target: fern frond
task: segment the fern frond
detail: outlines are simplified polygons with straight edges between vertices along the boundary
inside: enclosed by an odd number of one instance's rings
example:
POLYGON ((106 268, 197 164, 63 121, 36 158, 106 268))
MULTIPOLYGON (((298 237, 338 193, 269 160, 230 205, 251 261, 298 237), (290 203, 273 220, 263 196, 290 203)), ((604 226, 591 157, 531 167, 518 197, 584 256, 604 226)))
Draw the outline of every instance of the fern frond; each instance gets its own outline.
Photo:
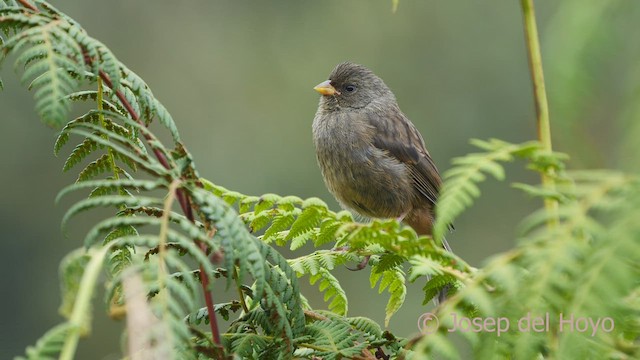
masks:
POLYGON ((130 188, 135 189, 138 191, 149 191, 168 186, 168 184, 162 179, 155 181, 149 180, 127 179, 101 179, 99 180, 89 180, 71 184, 62 189, 58 194, 55 200, 56 204, 64 197, 71 192, 86 189, 94 189, 100 187, 110 187, 114 189, 123 188, 130 188))
POLYGON ((366 347, 366 343, 358 343, 359 333, 353 332, 351 327, 347 322, 324 320, 314 322, 308 326, 308 332, 312 339, 313 350, 316 350, 314 355, 323 359, 334 359, 338 360, 344 358, 352 358, 361 354, 366 347))
POLYGON ((283 245, 286 236, 287 235, 283 236, 282 232, 289 229, 295 221, 296 217, 302 212, 298 209, 294 209, 293 211, 282 212, 282 213, 274 217, 271 225, 265 232, 261 239, 268 244, 274 241, 280 245, 283 245))
POLYGON ((36 342, 35 346, 30 346, 26 348, 26 357, 16 357, 16 360, 51 360, 58 359, 68 335, 73 327, 71 323, 62 323, 49 330, 36 342))
POLYGON ((359 257, 355 254, 350 252, 329 250, 319 250, 310 254, 293 259, 287 260, 292 269, 297 272, 297 274, 301 276, 305 274, 314 275, 321 269, 332 270, 337 266, 353 261, 356 261, 359 257))
POLYGON ((65 256, 60 265, 59 273, 61 290, 62 301, 59 310, 62 315, 68 318, 70 317, 72 312, 79 288, 80 281, 84 273, 84 270, 90 259, 85 249, 78 249, 65 256))
POLYGON ((314 230, 320 222, 323 214, 319 208, 315 206, 309 206, 302 209, 302 212, 291 226, 289 231, 284 240, 293 240, 291 246, 291 250, 296 250, 302 247, 308 239, 308 237, 302 236, 314 230))
POLYGON ((16 67, 23 67, 22 83, 32 82, 28 88, 35 88, 36 109, 43 120, 49 126, 58 127, 65 123, 70 109, 70 104, 66 96, 76 91, 78 87, 78 83, 73 74, 83 74, 83 63, 82 50, 69 34, 70 25, 64 21, 56 23, 53 19, 48 19, 43 15, 31 15, 30 18, 41 23, 37 26, 33 26, 17 33, 12 37, 6 40, 3 46, 6 53, 19 53, 16 60, 16 67))
POLYGON ((248 273, 255 279, 254 302, 258 299, 272 311, 272 316, 277 316, 275 323, 278 333, 285 335, 285 345, 289 348, 294 337, 299 335, 304 327, 304 317, 299 296, 300 291, 297 282, 295 273, 284 258, 270 247, 252 236, 248 231, 233 209, 224 201, 205 190, 197 188, 192 191, 194 201, 199 204, 199 209, 202 215, 216 224, 217 230, 215 238, 219 240, 225 255, 224 259, 225 267, 232 269, 238 264, 238 279, 241 283, 248 273))
POLYGON ((69 138, 69 131, 79 123, 84 122, 91 122, 95 123, 99 122, 99 118, 97 113, 90 112, 74 119, 70 121, 63 127, 58 136, 54 145, 54 154, 57 156, 61 148, 68 142, 69 138))
POLYGON ((225 347, 230 349, 230 351, 238 356, 238 357, 247 359, 254 358, 258 358, 259 351, 265 348, 275 340, 270 337, 252 333, 229 333, 224 335, 225 347))
POLYGON ((176 125, 170 114, 166 109, 153 95, 150 89, 144 81, 136 74, 121 64, 120 65, 123 75, 121 84, 129 89, 139 105, 147 125, 155 116, 163 126, 168 129, 175 143, 180 143, 180 136, 176 125))
POLYGON ((295 271, 289 265, 285 258, 273 248, 254 238, 254 240, 264 258, 275 267, 284 275, 280 284, 286 286, 286 296, 281 297, 288 310, 289 314, 286 319, 291 323, 292 334, 295 337, 300 336, 304 330, 305 320, 300 297, 300 290, 295 271))
POLYGON ((351 326, 355 329, 370 336, 369 340, 371 341, 382 338, 383 332, 379 324, 372 320, 368 318, 364 317, 353 317, 345 319, 351 324, 351 326))
POLYGON ((103 154, 97 159, 88 164, 79 174, 75 182, 81 182, 85 181, 90 180, 104 173, 109 173, 112 169, 111 162, 110 158, 108 154, 103 154))
POLYGON ((469 207, 480 194, 477 184, 485 180, 487 173, 499 180, 504 179, 504 170, 500 163, 513 160, 514 155, 521 155, 530 154, 540 147, 535 143, 513 144, 494 139, 489 141, 473 140, 472 144, 485 150, 485 153, 473 153, 453 160, 454 167, 444 173, 444 183, 436 207, 437 218, 434 227, 434 238, 440 240, 448 227, 463 210, 469 207))
POLYGON ((326 269, 320 268, 315 275, 310 276, 309 281, 312 286, 319 280, 320 280, 318 287, 321 292, 324 292, 324 301, 328 303, 329 310, 339 315, 346 316, 348 309, 348 300, 345 292, 340 285, 339 281, 326 269))
POLYGON ((71 218, 81 212, 98 207, 105 207, 112 206, 117 208, 122 207, 150 206, 163 203, 160 199, 149 197, 143 197, 139 196, 134 198, 129 196, 115 195, 89 198, 82 200, 73 205, 65 214, 62 220, 62 229, 66 228, 66 225, 71 218))
POLYGON ((79 163, 90 154, 95 151, 98 147, 96 143, 89 139, 85 139, 83 142, 76 146, 72 152, 68 157, 65 162, 63 166, 63 171, 67 171, 79 163))
POLYGON ((371 288, 375 288, 379 282, 378 291, 381 294, 386 288, 390 294, 385 311, 385 327, 388 327, 391 318, 400 308, 403 304, 405 299, 407 290, 405 283, 405 275, 400 265, 393 269, 382 271, 376 271, 375 266, 371 273, 370 278, 370 282, 371 288))
POLYGON ((395 268, 404 263, 408 259, 405 257, 397 254, 391 253, 386 253, 381 255, 380 255, 378 259, 375 267, 372 271, 380 272, 388 270, 395 268))
MULTIPOLYGON (((617 325, 627 322, 630 315, 640 320, 640 315, 622 300, 633 294, 640 276, 640 268, 635 265, 640 257, 640 245, 637 240, 640 230, 637 221, 640 205, 640 179, 611 171, 567 172, 570 181, 556 184, 557 190, 566 201, 559 202, 557 224, 548 227, 548 220, 556 215, 541 211, 533 214, 524 224, 524 236, 517 248, 494 258, 453 296, 445 303, 439 314, 451 314, 471 305, 483 316, 500 316, 510 320, 513 327, 519 319, 527 316, 547 318, 548 328, 555 331, 512 331, 502 334, 499 342, 495 342, 495 333, 468 333, 462 334, 475 346, 476 358, 493 358, 497 353, 505 356, 516 353, 528 358, 544 355, 556 358, 573 357, 610 358, 622 353, 640 353, 640 345, 620 340, 638 337, 639 330, 617 325), (609 330, 592 333, 560 330, 561 326, 570 326, 569 317, 597 320, 607 318, 616 325, 609 330), (544 344, 555 344, 551 348, 544 344)), ((430 354, 450 352, 450 344, 444 332, 440 331, 424 338, 417 348, 427 350, 430 354)))
MULTIPOLYGON (((111 132, 110 133, 110 140, 106 140, 100 136, 95 135, 92 133, 77 129, 72 129, 68 132, 89 138, 99 144, 109 147, 119 154, 129 159, 140 167, 154 175, 158 176, 167 175, 168 170, 158 163, 157 160, 152 159, 137 147, 124 147, 114 142, 113 140, 119 141, 123 138, 118 136, 111 132)), ((97 126, 89 126, 89 124, 82 124, 85 126, 97 131, 103 131, 103 129, 97 126)), ((128 142, 130 141, 126 140, 124 141, 128 142)))

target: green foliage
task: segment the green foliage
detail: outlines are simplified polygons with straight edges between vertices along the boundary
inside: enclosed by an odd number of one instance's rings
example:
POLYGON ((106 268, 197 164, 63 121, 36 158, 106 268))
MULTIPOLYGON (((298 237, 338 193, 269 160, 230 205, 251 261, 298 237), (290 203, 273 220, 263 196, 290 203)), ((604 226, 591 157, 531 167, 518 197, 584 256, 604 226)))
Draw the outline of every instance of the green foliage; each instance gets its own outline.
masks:
POLYGON ((57 359, 60 351, 70 331, 71 324, 64 324, 58 325, 46 332, 37 342, 34 346, 29 346, 26 350, 26 356, 22 357, 16 357, 16 360, 50 360, 57 359))
POLYGON ((78 78, 83 72, 83 57, 81 48, 70 33, 71 24, 63 22, 56 24, 54 16, 45 13, 28 15, 21 12, 18 7, 3 9, 3 30, 9 26, 26 28, 3 41, 3 50, 0 61, 8 55, 17 54, 14 68, 22 68, 23 72, 21 80, 31 90, 35 90, 36 109, 44 122, 50 126, 57 127, 66 122, 70 107, 70 103, 64 97, 78 88, 78 78))
POLYGON ((472 204, 474 199, 480 196, 480 190, 476 184, 486 180, 486 174, 490 174, 498 180, 505 179, 504 169, 499 163, 510 161, 517 155, 531 158, 533 153, 540 147, 535 143, 511 144, 494 138, 489 141, 473 140, 472 144, 486 151, 485 153, 473 153, 453 160, 454 167, 444 173, 445 184, 442 188, 441 194, 437 204, 437 220, 434 226, 434 237, 440 239, 456 217, 472 204))
MULTIPOLYGON (((639 228, 637 224, 640 202, 640 179, 614 171, 579 171, 566 174, 573 182, 558 186, 557 190, 565 201, 559 204, 557 225, 549 225, 556 217, 545 210, 537 211, 522 223, 523 235, 518 246, 509 252, 497 256, 482 269, 438 312, 441 320, 454 313, 459 314, 469 304, 474 304, 480 317, 503 317, 510 320, 511 330, 502 334, 499 342, 495 342, 495 333, 469 332, 464 334, 475 350, 477 359, 491 359, 498 355, 520 354, 525 358, 533 358, 542 353, 553 358, 633 358, 638 356, 640 349, 638 342, 639 328, 627 324, 637 322, 639 313, 632 303, 636 301, 640 269, 637 265, 640 257, 639 228), (548 326, 556 331, 518 331, 518 321, 529 316, 547 318, 548 326), (589 319, 610 321, 606 327, 590 327, 588 331, 582 325, 589 319)), ((450 353, 446 331, 423 337, 419 346, 429 353, 439 353, 447 358, 460 358, 450 353)))
POLYGON ((311 276, 309 280, 313 286, 319 279, 319 289, 324 292, 324 301, 328 303, 329 310, 339 315, 346 315, 348 310, 348 300, 345 292, 340 285, 338 280, 325 268, 320 268, 316 274, 311 276))
POLYGON ((386 306, 385 327, 387 327, 391 318, 400 308, 404 302, 407 290, 405 284, 405 274, 401 267, 401 266, 387 270, 378 270, 375 266, 371 273, 370 280, 371 287, 374 288, 379 282, 378 292, 381 293, 386 289, 390 294, 390 298, 386 306))
POLYGON ((85 254, 83 250, 78 250, 69 254, 62 260, 60 268, 60 276, 62 289, 61 294, 63 295, 62 302, 59 310, 61 314, 67 318, 71 316, 75 299, 76 299, 79 288, 80 281, 84 273, 84 270, 90 258, 85 254))
POLYGON ((63 229, 75 215, 96 209, 107 209, 113 212, 93 225, 84 238, 84 248, 73 252, 61 262, 62 314, 67 320, 47 333, 25 352, 28 359, 73 358, 80 337, 90 334, 93 295, 99 284, 107 287, 106 303, 113 318, 127 317, 128 342, 157 357, 188 359, 219 358, 300 359, 391 358, 461 357, 446 328, 453 327, 452 316, 505 317, 514 323, 528 314, 549 315, 556 330, 560 314, 611 319, 616 330, 591 333, 554 331, 540 332, 469 332, 461 333, 478 359, 517 356, 524 358, 637 358, 640 353, 639 246, 640 181, 636 176, 613 171, 565 171, 563 155, 542 151, 536 142, 513 144, 498 140, 472 142, 484 151, 459 157, 447 173, 437 209, 434 238, 423 236, 393 220, 375 219, 368 223, 355 222, 349 212, 332 212, 321 199, 269 194, 253 196, 231 191, 199 177, 195 162, 182 143, 174 120, 141 79, 117 60, 103 44, 92 38, 74 21, 42 0, 34 8, 22 2, 0 0, 0 43, 2 59, 12 54, 26 84, 35 90, 36 109, 46 124, 62 128, 53 148, 57 156, 71 140, 78 141, 67 157, 62 171, 78 171, 77 181, 60 191, 58 200, 73 192, 87 195, 70 206, 62 220, 63 229), (538 210, 523 222, 519 245, 476 269, 440 246, 447 227, 481 195, 478 185, 490 175, 501 181, 508 178, 502 163, 525 158, 529 169, 553 178, 556 187, 515 184, 528 194, 559 203, 556 210, 538 210), (438 332, 410 340, 396 337, 366 317, 348 317, 348 296, 334 270, 347 265, 369 271, 371 287, 390 294, 385 310, 385 328, 408 296, 406 282, 424 281, 423 294, 425 304, 446 287, 450 298, 436 309, 441 321, 438 332), (328 311, 310 308, 297 282, 304 276, 323 293, 328 311), (222 280, 235 299, 224 303, 212 303, 210 283, 222 280), (166 145, 148 128, 155 119, 171 136, 172 145, 166 145), (68 117, 75 102, 91 109, 72 120, 68 117), (289 260, 278 251, 283 246, 297 253, 289 260), (227 329, 219 328, 217 316, 232 321, 227 329))

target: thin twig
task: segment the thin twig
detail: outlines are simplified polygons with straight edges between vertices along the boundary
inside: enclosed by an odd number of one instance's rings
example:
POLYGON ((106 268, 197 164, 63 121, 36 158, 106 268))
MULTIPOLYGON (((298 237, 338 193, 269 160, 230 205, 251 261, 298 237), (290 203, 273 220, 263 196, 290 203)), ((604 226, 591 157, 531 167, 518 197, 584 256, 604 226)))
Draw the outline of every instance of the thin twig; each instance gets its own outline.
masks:
MULTIPOLYGON (((539 39, 536 22, 533 0, 521 0, 524 23, 525 39, 528 52, 529 66, 533 84, 533 90, 534 100, 537 117, 537 126, 538 138, 542 145, 544 152, 552 153, 552 145, 550 125, 549 111, 545 86, 540 48, 539 39)), ((558 205, 557 200, 550 198, 545 198, 545 208, 552 216, 549 224, 553 226, 558 220, 558 205)), ((551 191, 555 191, 554 169, 550 168, 540 175, 544 188, 551 191)))
POLYGON ((20 4, 29 9, 35 12, 39 12, 39 10, 35 6, 31 4, 26 0, 17 0, 21 3, 20 4))

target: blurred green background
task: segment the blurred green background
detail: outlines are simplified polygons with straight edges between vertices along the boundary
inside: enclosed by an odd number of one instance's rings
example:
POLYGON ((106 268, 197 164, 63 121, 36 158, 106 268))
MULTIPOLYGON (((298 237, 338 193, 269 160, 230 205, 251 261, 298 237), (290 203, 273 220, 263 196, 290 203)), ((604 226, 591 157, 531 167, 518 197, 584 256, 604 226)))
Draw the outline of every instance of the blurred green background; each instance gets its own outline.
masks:
MULTIPOLYGON (((89 34, 107 44, 119 59, 143 78, 173 115, 203 177, 228 188, 248 194, 276 193, 303 197, 318 196, 339 209, 322 182, 311 139, 311 124, 319 97, 311 88, 325 79, 336 63, 347 60, 364 64, 380 75, 395 93, 403 110, 421 131, 440 171, 448 169, 451 159, 473 150, 468 144, 469 138, 498 138, 515 143, 535 138, 536 130, 519 4, 518 0, 477 1, 401 0, 397 13, 391 13, 391 0, 327 1, 269 1, 61 0, 51 3, 81 23, 89 34)), ((571 153, 570 167, 601 167, 637 170, 640 63, 639 28, 640 2, 603 0, 536 1, 550 101, 555 149, 571 153)), ((56 133, 39 123, 30 94, 18 83, 8 61, 1 74, 6 88, 0 95, 0 114, 2 118, 0 174, 0 224, 3 236, 0 263, 1 282, 0 359, 23 353, 25 348, 61 319, 57 313, 59 302, 57 267, 64 254, 79 246, 91 217, 79 217, 67 239, 58 228, 67 204, 53 205, 56 192, 76 178, 60 172, 69 146, 58 159, 51 154, 56 133)), ((455 251, 474 266, 481 266, 484 259, 515 245, 518 222, 541 204, 492 179, 482 186, 483 197, 455 223, 457 230, 448 238, 455 251)), ((364 315, 382 321, 387 297, 369 289, 367 272, 354 273, 341 270, 338 275, 350 299, 349 316, 364 315)), ((120 323, 107 321, 99 298, 95 300, 97 315, 92 338, 81 343, 79 359, 118 359, 120 323)), ((402 337, 418 333, 417 318, 433 305, 423 306, 419 283, 411 285, 404 308, 392 319, 390 328, 402 337)), ((538 177, 519 163, 508 166, 510 180, 537 183, 538 177)), ((324 307, 317 289, 306 285, 303 290, 316 307, 324 307)))

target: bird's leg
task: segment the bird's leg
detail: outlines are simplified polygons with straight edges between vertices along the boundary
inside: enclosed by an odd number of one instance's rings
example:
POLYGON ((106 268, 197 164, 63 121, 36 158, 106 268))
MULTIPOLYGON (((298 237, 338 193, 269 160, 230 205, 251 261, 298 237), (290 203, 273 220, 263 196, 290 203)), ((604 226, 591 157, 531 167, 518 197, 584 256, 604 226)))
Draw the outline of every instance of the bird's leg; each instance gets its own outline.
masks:
POLYGON ((365 268, 367 265, 370 259, 370 256, 372 255, 366 255, 362 261, 354 268, 352 268, 345 266, 348 270, 353 271, 359 271, 365 268))
MULTIPOLYGON (((345 266, 348 270, 353 271, 359 271, 365 268, 367 265, 369 261, 371 255, 366 255, 362 261, 354 268, 351 268, 347 266, 345 266)), ((343 246, 343 247, 335 248, 332 250, 346 252, 350 250, 351 249, 347 246, 343 246)))

